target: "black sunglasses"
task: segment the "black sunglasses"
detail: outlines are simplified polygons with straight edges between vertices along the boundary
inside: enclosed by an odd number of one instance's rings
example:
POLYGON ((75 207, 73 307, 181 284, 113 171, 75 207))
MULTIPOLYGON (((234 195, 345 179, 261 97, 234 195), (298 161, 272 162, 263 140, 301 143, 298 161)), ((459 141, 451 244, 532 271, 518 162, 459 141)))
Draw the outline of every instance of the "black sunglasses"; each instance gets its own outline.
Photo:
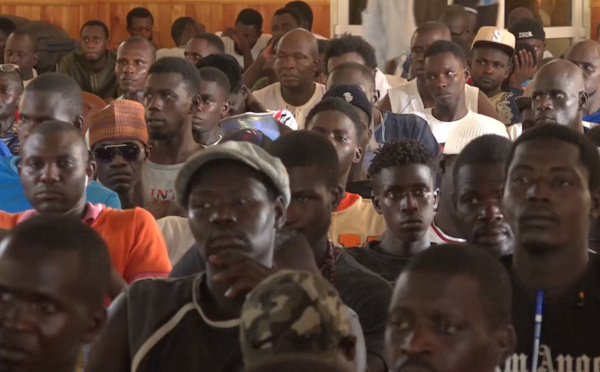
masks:
POLYGON ((141 150, 138 146, 131 144, 121 144, 119 145, 108 145, 97 147, 93 152, 95 159, 100 162, 107 163, 111 162, 117 154, 123 157, 127 161, 135 161, 139 159, 139 155, 141 150))

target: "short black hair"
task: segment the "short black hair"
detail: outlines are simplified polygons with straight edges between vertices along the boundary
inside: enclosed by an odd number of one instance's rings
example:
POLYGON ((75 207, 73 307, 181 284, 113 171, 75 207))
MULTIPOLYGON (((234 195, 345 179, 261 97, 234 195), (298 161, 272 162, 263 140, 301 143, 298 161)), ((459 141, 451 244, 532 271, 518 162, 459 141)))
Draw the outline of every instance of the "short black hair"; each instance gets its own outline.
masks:
POLYGON ((325 111, 336 111, 342 113, 352 120, 355 127, 356 135, 357 144, 365 129, 361 121, 359 114, 354 106, 350 104, 343 99, 338 97, 327 97, 315 105, 310 111, 305 120, 306 126, 308 129, 309 124, 316 115, 325 111))
POLYGON ((443 40, 438 40, 431 44, 426 50, 424 56, 426 58, 440 54, 445 53, 451 53, 456 59, 460 61, 462 65, 466 65, 467 58, 463 49, 457 44, 455 42, 443 40))
POLYGON ((215 67, 222 71, 229 78, 231 91, 234 94, 239 92, 242 86, 242 70, 238 61, 232 56, 228 54, 223 53, 219 54, 210 55, 200 60, 196 65, 197 68, 210 67, 215 67))
POLYGON ((439 158, 430 151, 423 143, 417 140, 405 138, 399 141, 394 141, 386 143, 380 148, 376 152, 368 171, 368 175, 372 178, 378 175, 384 169, 398 166, 416 164, 427 166, 430 170, 434 184, 438 168, 439 158))
POLYGON ((16 26, 14 22, 10 19, 5 17, 0 17, 0 31, 4 33, 7 36, 11 34, 16 28, 16 26))
POLYGON ((330 58, 338 57, 348 53, 356 53, 360 55, 365 62, 365 65, 369 68, 373 69, 377 68, 377 61, 375 51, 373 47, 361 37, 359 36, 349 34, 345 34, 340 37, 329 40, 329 46, 325 53, 324 62, 326 67, 330 58))
POLYGON ((126 23, 128 28, 132 26, 133 18, 150 18, 152 22, 153 25, 154 23, 154 19, 151 13, 147 8, 141 7, 137 7, 129 11, 126 17, 126 23))
POLYGON ((589 173, 589 181, 588 183, 590 191, 595 192, 600 188, 600 155, 597 148, 591 140, 581 133, 579 133, 563 125, 549 124, 545 125, 537 125, 532 128, 525 131, 519 136, 513 144, 506 165, 507 172, 510 167, 516 151, 519 145, 528 142, 540 140, 553 140, 565 142, 574 145, 578 147, 580 151, 579 160, 587 169, 589 173))
MULTIPOLYGON (((409 273, 417 273, 440 274, 446 276, 466 276, 476 280, 479 285, 479 291, 486 313, 488 322, 491 330, 506 326, 511 324, 512 290, 511 280, 504 266, 495 258, 487 252, 469 244, 444 244, 432 247, 417 254, 411 259, 401 275, 409 273)), ((399 289, 397 285, 395 290, 399 289)))
POLYGON ((81 147, 82 153, 88 162, 91 158, 91 153, 88 151, 86 141, 80 129, 74 126, 73 124, 57 120, 46 120, 38 125, 34 126, 29 134, 28 139, 35 135, 39 135, 43 137, 48 137, 57 134, 64 136, 71 134, 75 135, 76 141, 81 147))
POLYGON ((456 159, 454 164, 453 173, 453 179, 455 190, 457 186, 458 173, 461 167, 465 165, 494 164, 500 163, 504 165, 509 157, 512 145, 511 141, 504 137, 490 134, 481 136, 473 140, 465 146, 456 159))
POLYGON ((145 38, 140 36, 132 36, 121 43, 121 45, 132 44, 142 43, 148 46, 152 52, 152 64, 156 59, 156 49, 152 42, 145 38))
POLYGON ((196 35, 192 38, 197 39, 201 39, 206 40, 208 44, 214 47, 220 51, 221 53, 225 53, 225 48, 223 40, 218 36, 212 33, 201 33, 196 35))
POLYGON ((108 28, 105 23, 99 20, 90 20, 86 22, 85 22, 81 28, 80 31, 80 35, 85 27, 94 26, 98 26, 102 28, 104 33, 107 40, 109 39, 109 32, 108 28))
POLYGON ((250 8, 246 8, 241 11, 238 15, 236 20, 236 24, 239 23, 249 26, 254 26, 258 31, 262 30, 263 21, 263 17, 259 12, 254 9, 250 8))
POLYGON ((332 144, 323 136, 310 131, 303 130, 288 133, 280 137, 267 147, 267 151, 273 156, 280 158, 283 164, 288 170, 295 167, 318 166, 322 178, 328 187, 334 187, 338 185, 339 169, 339 161, 337 152, 332 144))
POLYGON ((448 27, 444 24, 440 22, 436 21, 427 21, 429 22, 425 22, 419 26, 417 28, 413 34, 413 38, 415 34, 420 34, 430 32, 440 32, 445 33, 450 39, 452 35, 448 27))
POLYGON ((171 36, 175 44, 178 45, 185 29, 189 25, 193 25, 196 21, 191 17, 180 17, 174 21, 171 27, 171 36))
POLYGON ((155 73, 177 73, 181 75, 184 83, 187 87, 189 92, 193 95, 199 94, 199 91, 201 79, 197 68, 190 62, 183 58, 177 57, 165 57, 159 59, 154 63, 153 63, 148 72, 148 75, 155 73))
POLYGON ((280 15, 282 15, 289 14, 298 24, 302 24, 302 17, 295 9, 286 7, 282 7, 274 12, 273 17, 280 15))
POLYGON ((310 5, 303 1, 290 1, 284 7, 294 9, 302 18, 302 19, 307 26, 307 30, 310 31, 312 30, 313 20, 313 13, 310 5))
MULTIPOLYGON (((440 17, 440 22, 444 23, 444 20, 448 20, 453 19, 462 18, 466 25, 468 25, 468 13, 463 6, 455 4, 450 4, 452 5, 448 5, 443 13, 440 17)), ((470 30, 473 31, 475 30, 470 30)))
POLYGON ((60 94, 68 109, 67 113, 73 120, 78 116, 83 115, 83 98, 81 88, 75 80, 64 74, 51 72, 42 74, 32 80, 25 89, 25 92, 42 92, 46 93, 51 92, 55 92, 60 94))
POLYGON ((228 95, 230 91, 230 83, 228 77, 220 70, 214 67, 203 67, 198 70, 201 78, 201 81, 205 81, 214 82, 223 89, 228 95))
POLYGON ((327 50, 329 47, 330 40, 323 39, 319 39, 317 40, 318 48, 318 53, 320 54, 324 54, 328 51, 327 50))
POLYGON ((35 250, 43 250, 49 253, 60 251, 66 251, 77 252, 80 257, 80 266, 72 269, 77 269, 79 278, 78 283, 84 287, 84 299, 91 307, 99 309, 103 307, 104 300, 107 295, 111 274, 111 264, 107 246, 99 234, 92 228, 77 218, 69 216, 53 215, 37 215, 15 226, 2 241, 2 245, 5 249, 5 253, 13 250, 19 254, 35 254, 35 250))
POLYGON ((32 42, 34 52, 37 52, 37 39, 36 35, 27 29, 23 28, 18 28, 13 31, 12 31, 10 35, 15 36, 25 36, 29 37, 32 42))
POLYGON ((354 62, 346 62, 337 66, 333 70, 329 72, 329 75, 332 75, 336 73, 341 73, 345 71, 356 71, 360 73, 365 80, 367 80, 371 86, 373 92, 376 89, 375 74, 372 69, 364 65, 354 62))

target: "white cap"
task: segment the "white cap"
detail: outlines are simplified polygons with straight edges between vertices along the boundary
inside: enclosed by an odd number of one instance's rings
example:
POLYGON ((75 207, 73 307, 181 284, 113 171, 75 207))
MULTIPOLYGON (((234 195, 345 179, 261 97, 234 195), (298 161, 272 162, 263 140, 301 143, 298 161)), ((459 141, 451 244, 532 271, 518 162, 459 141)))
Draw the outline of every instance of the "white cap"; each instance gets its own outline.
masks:
POLYGON ((508 138, 509 138, 506 126, 500 121, 478 114, 468 115, 469 119, 460 121, 449 133, 444 146, 444 154, 453 155, 459 154, 468 143, 477 138, 484 135, 493 134, 508 138))

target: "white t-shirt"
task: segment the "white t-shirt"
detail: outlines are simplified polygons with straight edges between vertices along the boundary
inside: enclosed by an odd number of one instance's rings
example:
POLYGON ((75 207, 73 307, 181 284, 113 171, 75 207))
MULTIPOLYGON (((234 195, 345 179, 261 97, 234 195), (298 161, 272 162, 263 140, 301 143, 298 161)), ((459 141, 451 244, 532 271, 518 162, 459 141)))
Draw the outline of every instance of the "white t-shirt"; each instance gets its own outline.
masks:
POLYGON ((143 178, 145 185, 151 196, 158 200, 175 199, 175 186, 174 188, 175 179, 180 169, 183 167, 184 163, 169 165, 163 165, 154 163, 150 161, 146 161, 144 165, 143 178))
POLYGON ((505 125, 497 120, 468 110, 467 114, 462 118, 458 120, 450 122, 443 122, 434 117, 432 113, 432 107, 425 110, 426 118, 429 124, 430 128, 439 144, 445 144, 452 130, 460 124, 464 124, 468 127, 472 127, 473 131, 469 134, 473 139, 482 135, 489 134, 498 134, 504 132, 504 136, 508 137, 505 125), (496 130, 500 127, 500 131, 496 130))
POLYGON ((319 102, 320 102, 326 91, 326 88, 323 84, 315 83, 315 89, 314 93, 308 101, 301 106, 294 106, 286 102, 283 97, 281 91, 281 84, 277 82, 253 93, 256 99, 268 110, 276 111, 279 110, 288 110, 294 115, 299 129, 304 129, 305 125, 305 118, 313 107, 319 102))
POLYGON ((464 243, 467 241, 464 239, 450 236, 446 234, 436 225, 434 221, 432 221, 428 230, 428 236, 431 244, 459 244, 464 243))
MULTIPOLYGON (((239 63, 242 68, 246 68, 250 66, 244 66, 244 60, 243 55, 239 54, 235 51, 235 44, 234 40, 228 37, 222 37, 222 31, 219 31, 214 34, 222 38, 225 48, 225 53, 229 54, 237 59, 239 63)), ((258 39, 251 51, 252 56, 255 61, 259 54, 267 45, 272 36, 271 34, 263 33, 258 39)))
POLYGON ((162 48, 157 51, 156 52, 156 58, 157 60, 161 58, 168 57, 179 57, 184 58, 185 46, 179 46, 181 47, 169 48, 162 48))
POLYGON ((195 243, 195 241, 190 229, 188 220, 189 219, 177 216, 168 216, 157 220, 157 223, 165 239, 166 244, 171 265, 174 266, 180 259, 195 243))
MULTIPOLYGON (((420 96, 418 89, 417 80, 413 79, 407 83, 388 90, 388 94, 391 104, 392 112, 402 114, 416 114, 426 118, 423 114, 425 110, 424 104, 420 96)), ((479 88, 465 84, 465 102, 468 109, 474 112, 478 113, 478 104, 479 88)))

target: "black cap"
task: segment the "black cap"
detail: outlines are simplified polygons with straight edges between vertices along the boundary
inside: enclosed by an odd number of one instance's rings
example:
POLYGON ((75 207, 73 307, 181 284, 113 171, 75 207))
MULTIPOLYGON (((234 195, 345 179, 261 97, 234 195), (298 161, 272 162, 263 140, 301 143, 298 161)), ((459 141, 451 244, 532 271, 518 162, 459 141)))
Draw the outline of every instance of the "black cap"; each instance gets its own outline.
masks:
POLYGON ((537 39, 545 41, 545 32, 541 24, 535 20, 527 18, 525 18, 518 21, 511 27, 509 31, 514 34, 517 42, 521 40, 532 39, 537 39))
POLYGON ((373 105, 369 101, 366 95, 362 89, 357 85, 343 85, 341 84, 332 86, 325 94, 323 98, 334 97, 342 98, 343 99, 350 104, 362 110, 367 114, 369 119, 369 124, 372 120, 372 115, 373 105))

